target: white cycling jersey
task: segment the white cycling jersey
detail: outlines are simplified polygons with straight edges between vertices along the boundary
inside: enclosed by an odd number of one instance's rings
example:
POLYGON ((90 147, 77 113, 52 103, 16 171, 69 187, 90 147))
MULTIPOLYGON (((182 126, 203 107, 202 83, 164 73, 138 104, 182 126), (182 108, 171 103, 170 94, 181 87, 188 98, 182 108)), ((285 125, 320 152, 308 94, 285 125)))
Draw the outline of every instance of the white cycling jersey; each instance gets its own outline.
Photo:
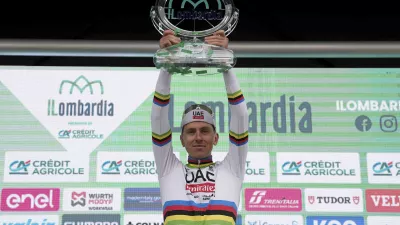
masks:
POLYGON ((168 110, 169 106, 171 75, 167 72, 161 69, 154 94, 151 118, 153 149, 160 186, 164 220, 164 225, 202 224, 209 225, 235 225, 238 207, 245 171, 245 166, 248 149, 248 115, 246 103, 235 74, 229 70, 223 74, 231 115, 229 127, 229 150, 225 158, 220 162, 214 162, 212 158, 198 159, 189 158, 186 164, 182 163, 173 153, 171 142, 172 134, 168 119, 168 110))

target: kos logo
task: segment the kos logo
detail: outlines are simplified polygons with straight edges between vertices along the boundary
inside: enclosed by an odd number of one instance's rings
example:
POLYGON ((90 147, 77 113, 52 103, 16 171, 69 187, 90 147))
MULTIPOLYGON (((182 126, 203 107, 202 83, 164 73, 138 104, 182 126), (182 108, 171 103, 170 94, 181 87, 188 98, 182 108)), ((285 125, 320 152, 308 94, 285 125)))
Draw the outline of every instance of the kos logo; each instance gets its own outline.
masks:
POLYGON ((58 211, 59 207, 60 189, 56 188, 52 189, 48 188, 38 189, 11 189, 4 188, 1 195, 2 199, 6 203, 2 202, 1 207, 1 211, 58 211))
POLYGON ((307 217, 306 225, 364 225, 364 218, 362 217, 354 217, 326 216, 309 216, 311 217, 307 217))

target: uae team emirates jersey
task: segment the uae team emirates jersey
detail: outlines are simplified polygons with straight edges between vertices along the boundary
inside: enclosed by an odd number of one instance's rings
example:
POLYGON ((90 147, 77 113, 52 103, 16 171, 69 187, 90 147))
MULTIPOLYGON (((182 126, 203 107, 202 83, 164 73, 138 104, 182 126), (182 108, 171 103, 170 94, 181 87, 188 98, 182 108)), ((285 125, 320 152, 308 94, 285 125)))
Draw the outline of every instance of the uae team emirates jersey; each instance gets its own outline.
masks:
POLYGON ((182 163, 173 153, 171 142, 172 135, 168 119, 171 75, 161 69, 154 95, 151 118, 153 149, 160 186, 163 209, 164 225, 202 224, 207 225, 235 225, 238 207, 245 171, 245 165, 248 148, 247 142, 248 138, 248 114, 246 105, 235 75, 230 71, 223 74, 231 115, 229 127, 229 150, 225 158, 220 162, 213 162, 212 157, 201 159, 193 159, 189 157, 187 163, 182 163))

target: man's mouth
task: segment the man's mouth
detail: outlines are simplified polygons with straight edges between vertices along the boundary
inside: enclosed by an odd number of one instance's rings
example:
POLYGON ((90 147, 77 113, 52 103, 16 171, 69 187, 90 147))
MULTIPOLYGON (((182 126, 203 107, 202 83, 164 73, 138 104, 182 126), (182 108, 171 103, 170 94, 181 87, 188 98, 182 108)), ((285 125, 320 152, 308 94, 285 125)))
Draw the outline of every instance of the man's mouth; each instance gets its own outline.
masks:
POLYGON ((205 147, 205 145, 195 145, 192 147, 199 148, 205 147))

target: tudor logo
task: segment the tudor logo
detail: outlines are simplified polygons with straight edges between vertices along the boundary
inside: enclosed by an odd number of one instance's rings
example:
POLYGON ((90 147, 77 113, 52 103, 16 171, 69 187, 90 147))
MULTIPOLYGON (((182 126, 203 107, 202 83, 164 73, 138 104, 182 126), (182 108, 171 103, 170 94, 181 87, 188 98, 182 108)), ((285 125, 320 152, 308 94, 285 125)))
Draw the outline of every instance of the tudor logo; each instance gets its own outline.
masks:
POLYGON ((308 200, 310 204, 313 204, 315 201, 315 196, 308 196, 308 200))
POLYGON ((353 202, 358 205, 360 201, 360 197, 358 196, 353 196, 353 202))
POLYGON ((362 189, 345 189, 339 188, 337 189, 305 189, 305 199, 307 199, 306 204, 306 211, 311 212, 362 212, 364 203, 363 204, 362 189))
POLYGON ((308 200, 310 204, 314 204, 315 200, 316 199, 317 199, 317 203, 322 204, 320 203, 331 204, 352 204, 352 202, 357 205, 360 201, 360 197, 358 196, 353 196, 352 198, 348 197, 329 197, 317 196, 319 197, 312 196, 308 196, 308 200))

